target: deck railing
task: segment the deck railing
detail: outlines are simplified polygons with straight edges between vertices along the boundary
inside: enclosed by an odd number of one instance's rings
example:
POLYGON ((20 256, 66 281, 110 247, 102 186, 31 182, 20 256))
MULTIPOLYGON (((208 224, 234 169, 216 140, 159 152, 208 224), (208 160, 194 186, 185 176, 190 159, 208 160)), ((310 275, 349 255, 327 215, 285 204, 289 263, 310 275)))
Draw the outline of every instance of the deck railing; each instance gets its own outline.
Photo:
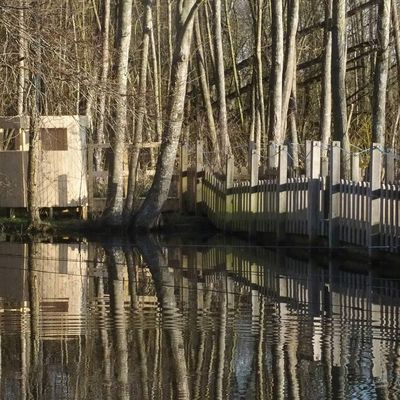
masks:
MULTIPOLYGON (((284 241, 290 235, 306 236, 312 244, 320 238, 327 239, 331 248, 343 245, 354 245, 370 249, 385 247, 394 251, 399 248, 400 230, 399 214, 400 210, 400 186, 395 183, 394 154, 391 152, 385 153, 377 143, 372 146, 369 155, 369 165, 365 179, 361 179, 360 158, 357 153, 353 158, 352 179, 341 179, 340 170, 342 149, 339 142, 333 142, 327 151, 329 167, 324 177, 321 158, 321 142, 314 141, 308 144, 309 152, 305 161, 306 173, 295 177, 289 177, 288 161, 290 157, 286 146, 278 146, 278 161, 276 167, 268 173, 266 179, 259 179, 259 157, 256 150, 251 152, 249 162, 250 168, 248 180, 234 179, 234 164, 231 158, 227 160, 224 174, 216 173, 210 168, 195 167, 195 183, 187 186, 192 190, 196 209, 202 210, 216 227, 224 231, 246 233, 253 236, 263 233, 275 234, 278 241, 284 241)), ((198 163, 202 166, 201 154, 197 153, 198 163)))

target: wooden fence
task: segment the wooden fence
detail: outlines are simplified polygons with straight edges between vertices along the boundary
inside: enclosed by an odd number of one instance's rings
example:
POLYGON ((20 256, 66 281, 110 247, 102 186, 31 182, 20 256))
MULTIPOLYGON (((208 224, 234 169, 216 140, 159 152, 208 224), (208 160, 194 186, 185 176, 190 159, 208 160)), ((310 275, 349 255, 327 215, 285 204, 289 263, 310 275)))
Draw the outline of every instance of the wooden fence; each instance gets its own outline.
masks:
MULTIPOLYGON (((352 180, 341 179, 340 169, 342 149, 339 142, 332 142, 327 152, 329 165, 325 174, 321 172, 324 168, 321 159, 321 142, 314 141, 307 143, 306 170, 304 175, 291 177, 289 165, 290 157, 287 146, 278 146, 276 167, 264 180, 259 174, 259 155, 254 146, 249 155, 249 180, 239 180, 234 178, 234 163, 232 158, 228 158, 223 176, 207 167, 203 168, 202 153, 201 149, 196 152, 196 165, 193 169, 191 183, 183 184, 182 193, 193 199, 194 209, 202 210, 216 227, 227 232, 247 233, 252 236, 264 233, 275 234, 278 241, 284 241, 290 235, 307 236, 311 244, 321 238, 327 239, 331 248, 345 244, 363 247, 370 249, 385 247, 394 250, 399 247, 400 231, 399 211, 400 201, 400 187, 395 182, 395 155, 391 152, 385 153, 377 143, 373 145, 369 153, 363 152, 369 161, 365 179, 361 179, 361 173, 359 152, 353 155, 352 180)), ((181 176, 191 176, 184 171, 181 176)))

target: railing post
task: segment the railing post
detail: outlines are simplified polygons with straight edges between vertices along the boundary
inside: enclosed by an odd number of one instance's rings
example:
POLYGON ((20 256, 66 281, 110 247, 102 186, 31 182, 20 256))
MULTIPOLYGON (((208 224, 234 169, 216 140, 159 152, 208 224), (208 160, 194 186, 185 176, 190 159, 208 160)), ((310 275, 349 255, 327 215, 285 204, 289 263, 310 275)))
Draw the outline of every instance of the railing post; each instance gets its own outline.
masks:
POLYGON ((320 192, 320 176, 321 149, 320 142, 316 141, 311 142, 310 158, 310 172, 308 184, 308 234, 310 243, 314 242, 318 236, 319 228, 318 230, 320 219, 320 192))
POLYGON ((204 172, 203 149, 203 142, 199 139, 196 143, 196 152, 195 187, 195 210, 197 215, 202 212, 202 185, 204 172))
POLYGON ((225 202, 224 231, 231 231, 232 227, 233 197, 233 193, 232 193, 234 178, 234 159, 232 155, 228 155, 226 162, 225 189, 225 202))
POLYGON ((93 160, 94 154, 94 146, 92 141, 90 140, 87 145, 87 169, 88 167, 87 174, 87 179, 88 201, 88 210, 89 216, 91 219, 93 215, 94 197, 94 164, 93 160))
POLYGON ((352 165, 352 181, 355 182, 359 182, 360 180, 360 158, 359 153, 352 153, 351 157, 352 165))
POLYGON ((329 161, 329 197, 330 195, 329 204, 329 246, 331 249, 338 246, 340 238, 339 236, 340 228, 340 170, 341 162, 340 158, 341 154, 340 143, 338 140, 331 143, 329 161))
POLYGON ((180 164, 180 197, 179 201, 180 207, 180 211, 188 210, 188 145, 185 143, 181 145, 180 164))
POLYGON ((286 225, 287 203, 287 184, 288 174, 288 147, 285 145, 280 145, 279 148, 279 161, 277 179, 277 220, 276 233, 277 241, 281 242, 284 240, 286 232, 286 225))
POLYGON ((372 248, 379 245, 380 241, 381 205, 381 188, 382 166, 382 146, 377 143, 373 143, 371 150, 370 173, 370 179, 369 206, 370 210, 369 243, 369 252, 372 253, 372 248))
POLYGON ((256 229, 257 207, 257 202, 258 196, 257 189, 259 177, 259 155, 258 150, 254 142, 250 142, 250 156, 251 154, 250 161, 250 206, 249 208, 250 212, 249 231, 249 235, 254 235, 256 229))
POLYGON ((385 157, 385 182, 388 184, 393 184, 395 180, 395 154, 393 149, 389 149, 386 154, 385 157))
POLYGON ((308 179, 311 175, 311 157, 312 145, 312 141, 310 140, 306 140, 305 155, 305 164, 306 176, 308 179))
POLYGON ((278 157, 277 146, 274 142, 270 142, 268 148, 268 166, 270 169, 277 168, 278 164, 278 157))

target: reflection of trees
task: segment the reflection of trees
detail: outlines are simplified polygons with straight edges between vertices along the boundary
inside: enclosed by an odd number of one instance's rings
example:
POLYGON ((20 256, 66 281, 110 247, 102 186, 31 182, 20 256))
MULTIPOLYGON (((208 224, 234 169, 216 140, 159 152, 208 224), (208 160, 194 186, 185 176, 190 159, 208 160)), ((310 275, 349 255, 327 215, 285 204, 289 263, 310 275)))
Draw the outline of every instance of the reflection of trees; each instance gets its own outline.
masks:
POLYGON ((180 328, 182 321, 182 316, 178 309, 177 303, 174 292, 175 287, 174 276, 168 267, 167 259, 164 255, 156 241, 151 236, 143 240, 139 238, 138 243, 140 250, 145 262, 149 265, 155 283, 157 294, 162 311, 164 330, 166 334, 174 379, 174 389, 176 393, 175 398, 180 399, 190 399, 188 372, 186 361, 186 355, 182 329, 180 328))
POLYGON ((32 240, 28 245, 28 285, 30 309, 30 318, 31 322, 30 326, 31 338, 31 362, 29 390, 29 399, 40 399, 42 395, 43 367, 42 362, 42 350, 40 336, 40 298, 39 275, 38 261, 40 258, 40 251, 39 244, 32 240))
POLYGON ((128 381, 128 353, 127 328, 124 301, 124 271, 126 267, 124 253, 120 247, 116 246, 108 246, 105 248, 109 271, 109 275, 112 280, 110 301, 112 308, 112 313, 114 317, 115 349, 116 347, 116 375, 118 386, 118 398, 124 400, 129 398, 128 381))

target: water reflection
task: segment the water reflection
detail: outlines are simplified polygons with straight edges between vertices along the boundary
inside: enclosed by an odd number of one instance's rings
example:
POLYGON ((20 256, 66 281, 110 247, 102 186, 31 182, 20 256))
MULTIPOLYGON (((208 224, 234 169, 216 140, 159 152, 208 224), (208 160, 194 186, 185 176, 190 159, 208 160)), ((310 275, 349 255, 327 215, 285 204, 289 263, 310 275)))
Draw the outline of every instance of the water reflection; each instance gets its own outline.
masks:
POLYGON ((2 399, 241 399, 394 399, 400 398, 400 346, 397 339, 399 328, 400 282, 395 279, 384 279, 367 272, 353 272, 343 269, 332 259, 329 265, 320 264, 314 259, 288 257, 282 251, 230 246, 163 246, 153 238, 141 238, 134 244, 108 243, 104 245, 81 243, 0 243, 0 393, 2 399))

